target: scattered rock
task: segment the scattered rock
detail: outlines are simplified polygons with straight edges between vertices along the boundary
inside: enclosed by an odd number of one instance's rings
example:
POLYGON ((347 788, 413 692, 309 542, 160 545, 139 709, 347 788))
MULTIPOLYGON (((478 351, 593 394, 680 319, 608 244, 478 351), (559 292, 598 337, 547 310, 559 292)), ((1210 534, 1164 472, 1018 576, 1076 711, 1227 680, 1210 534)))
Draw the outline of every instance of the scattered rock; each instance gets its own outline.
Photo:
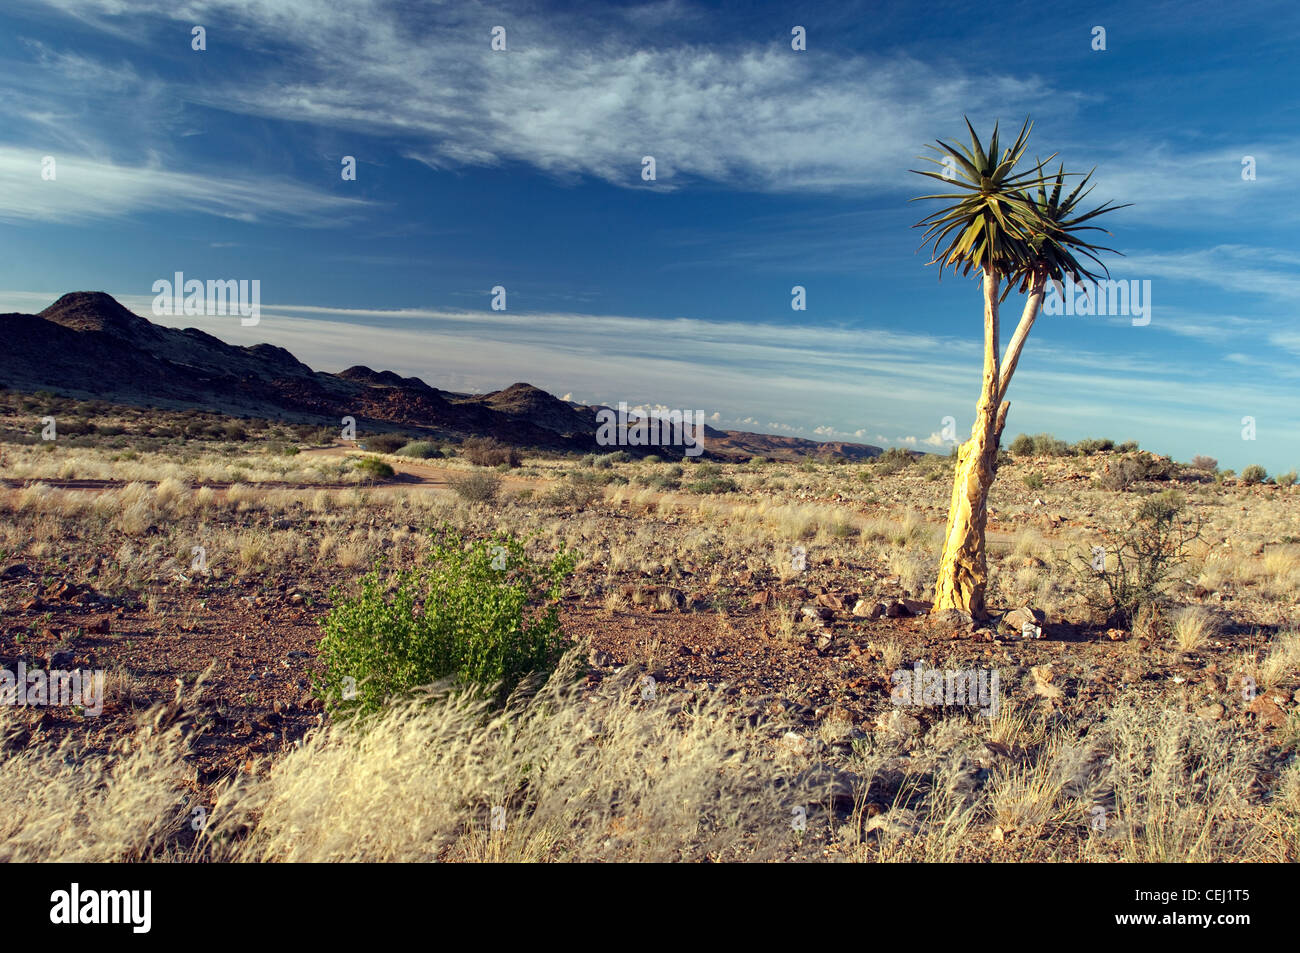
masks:
POLYGON ((805 804, 821 806, 830 809, 850 810, 856 805, 856 790, 862 786, 862 778, 850 772, 837 771, 824 765, 806 769, 791 780, 792 788, 805 798, 805 804))
POLYGON ((831 621, 834 617, 834 613, 830 609, 823 606, 815 605, 806 605, 801 608, 801 615, 814 621, 831 621))
POLYGON ((1284 696, 1270 692, 1260 694, 1248 705, 1246 710, 1255 715, 1261 725, 1266 727, 1279 728, 1286 724, 1287 719, 1286 714, 1278 702, 1284 701, 1284 696))
POLYGON ((783 748, 797 755, 802 755, 808 752, 809 742, 801 735, 793 731, 788 731, 782 736, 781 743, 783 748))
POLYGON ((927 625, 932 628, 965 628, 973 626, 973 619, 971 615, 959 609, 951 608, 928 613, 927 625))
POLYGON ((894 600, 886 606, 884 614, 886 618, 901 618, 910 616, 911 614, 906 605, 900 601, 894 600))
POLYGON ((866 833, 882 833, 893 836, 898 836, 917 833, 922 828, 915 812, 902 808, 896 808, 887 812, 879 814, 869 819, 865 828, 866 833))
POLYGON ((1031 670, 1034 682, 1033 689, 1035 695, 1041 698, 1044 706, 1049 709, 1060 708, 1063 693, 1060 688, 1053 684, 1055 677, 1051 664, 1034 666, 1031 670))
POLYGON ((102 616, 86 627, 86 632, 94 634, 109 634, 111 629, 110 616, 102 616))
POLYGON ((885 613, 885 607, 883 603, 873 603, 865 599, 859 599, 854 606, 852 612, 855 617, 873 620, 880 618, 885 613))
POLYGON ((906 737, 910 737, 919 734, 922 728, 921 722, 915 717, 895 708, 881 713, 875 721, 878 729, 890 734, 906 737))
POLYGON ((840 596, 830 593, 823 593, 817 596, 816 601, 818 605, 833 611, 842 611, 844 608, 844 602, 840 596))
POLYGON ((1198 708, 1196 712, 1197 717, 1209 721, 1218 721, 1222 719, 1225 713, 1225 707, 1221 703, 1215 702, 1198 708))
POLYGON ((767 590, 761 590, 751 595, 750 602, 751 607, 759 608, 767 605, 771 598, 771 593, 767 590))
POLYGON ((64 650, 52 650, 46 654, 45 658, 48 668, 53 669, 63 669, 72 665, 76 656, 72 651, 64 650))
POLYGON ((1028 606, 1024 606, 1005 613, 1000 622, 1000 631, 1008 634, 1013 633, 1029 638, 1041 638, 1041 627, 1046 623, 1046 615, 1041 611, 1028 606))
POLYGON ((31 576, 32 572, 26 564, 20 563, 15 563, 0 571, 0 580, 8 580, 19 579, 31 576))

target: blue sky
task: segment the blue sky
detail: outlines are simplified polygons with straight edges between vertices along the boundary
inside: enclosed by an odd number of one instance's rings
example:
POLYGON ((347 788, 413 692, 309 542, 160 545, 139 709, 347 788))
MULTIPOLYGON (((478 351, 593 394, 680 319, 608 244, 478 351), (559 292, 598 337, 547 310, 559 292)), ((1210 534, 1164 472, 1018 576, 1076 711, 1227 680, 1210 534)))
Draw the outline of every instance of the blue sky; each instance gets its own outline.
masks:
MULTIPOLYGON (((230 317, 154 317, 162 323, 198 326, 232 343, 275 342, 321 370, 365 362, 455 390, 491 390, 522 379, 578 401, 701 409, 715 426, 941 450, 944 417, 968 434, 980 377, 981 301, 975 280, 940 276, 916 250, 928 181, 911 174, 927 141, 960 137, 965 113, 981 129, 1034 117, 1033 154, 1096 170, 1094 198, 1134 205, 1107 217, 1113 277, 1151 282, 1151 324, 1136 328, 1129 317, 1042 316, 1034 328, 1011 390, 1008 430, 1129 439, 1184 459, 1202 452, 1236 468, 1258 461, 1274 472, 1300 467, 1299 252, 1300 103, 1292 81, 1300 18, 1288 4, 992 4, 977 18, 966 4, 600 4, 598 15, 560 6, 265 0, 7 0, 0 28, 0 311, 38 311, 65 290, 106 290, 147 317, 158 278, 260 279, 263 318, 251 328, 230 317), (507 288, 507 311, 490 310, 491 288, 507 288), (792 286, 806 287, 807 311, 791 311, 792 286), (807 50, 791 50, 792 27, 806 28, 807 50), (356 181, 340 177, 344 155, 357 158, 356 181), (657 180, 641 179, 644 155, 655 156, 657 180), (490 49, 496 25, 506 27, 506 51, 490 49), (192 50, 193 26, 206 29, 206 51, 192 50), (1242 157, 1255 158, 1255 180, 1242 179, 1242 157), (1095 26, 1106 28, 1106 50, 1092 49, 1095 26), (55 180, 41 178, 43 157, 55 158, 55 180), (1243 440, 1243 417, 1255 419, 1255 440, 1243 440)), ((1020 314, 1016 295, 1004 306, 1004 342, 1020 314)))

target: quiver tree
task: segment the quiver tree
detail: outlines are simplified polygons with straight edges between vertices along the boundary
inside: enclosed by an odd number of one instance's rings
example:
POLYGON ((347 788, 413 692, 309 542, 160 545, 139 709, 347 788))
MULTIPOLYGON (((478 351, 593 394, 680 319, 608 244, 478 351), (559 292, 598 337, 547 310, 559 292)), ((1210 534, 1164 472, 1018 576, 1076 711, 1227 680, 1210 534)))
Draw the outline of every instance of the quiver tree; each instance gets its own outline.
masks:
POLYGON ((996 474, 997 453, 1009 405, 1005 397, 1026 338, 1042 306, 1047 282, 1059 282, 1068 274, 1077 282, 1097 277, 1074 257, 1079 253, 1108 273, 1094 253, 1112 250, 1089 244, 1080 237, 1081 232, 1103 229, 1083 223, 1118 206, 1104 205, 1084 214, 1075 214, 1086 193, 1090 171, 1067 198, 1061 199, 1066 173, 1061 167, 1054 178, 1043 175, 1044 160, 1019 171, 1032 125, 1027 119, 1014 143, 1000 152, 996 124, 986 150, 968 120, 970 147, 939 142, 931 147, 940 157, 923 157, 942 168, 943 172, 912 170, 956 188, 959 192, 921 196, 913 201, 935 199, 946 204, 916 225, 927 229, 921 244, 934 246, 930 263, 967 275, 977 269, 982 279, 984 306, 984 350, 982 383, 970 439, 959 448, 942 558, 935 586, 934 612, 957 608, 976 619, 986 619, 985 592, 987 581, 985 538, 988 496, 996 474), (1027 295, 1022 316, 1003 357, 999 355, 999 308, 1015 286, 1027 295))

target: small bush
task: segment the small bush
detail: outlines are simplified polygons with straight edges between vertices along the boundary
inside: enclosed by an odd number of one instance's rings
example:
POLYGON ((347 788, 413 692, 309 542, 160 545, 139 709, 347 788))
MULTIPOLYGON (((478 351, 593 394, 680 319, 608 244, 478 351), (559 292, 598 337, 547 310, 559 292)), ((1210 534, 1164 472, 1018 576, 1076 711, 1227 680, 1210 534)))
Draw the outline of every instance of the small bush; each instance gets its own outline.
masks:
POLYGON ((1065 456, 1070 454, 1070 447, 1066 442, 1058 439, 1048 433, 1041 433, 1033 437, 1034 449, 1034 456, 1065 456))
POLYGON ((396 451, 397 455, 405 457, 420 459, 428 459, 439 458, 444 455, 440 447, 429 441, 413 441, 405 445, 396 451))
POLYGON ((1244 468, 1241 473, 1240 482, 1246 485, 1255 485, 1264 482, 1267 478, 1267 473, 1264 467, 1256 464, 1252 464, 1244 468))
POLYGON ((1159 459, 1153 455, 1145 454, 1136 456, 1127 456, 1111 462, 1098 478, 1098 483, 1105 489, 1116 491, 1128 490, 1138 481, 1165 481, 1171 479, 1175 474, 1176 469, 1171 460, 1159 459))
POLYGON ((503 444, 491 438, 468 438, 461 446, 461 455, 477 466, 494 467, 504 464, 510 468, 517 468, 521 462, 518 452, 512 447, 503 444))
POLYGON ((686 489, 692 492, 702 494, 715 494, 737 492, 739 487, 735 480, 728 477, 709 476, 705 479, 693 482, 687 485, 686 489))
POLYGON ((1127 453, 1136 452, 1139 448, 1139 443, 1136 441, 1127 441, 1116 446, 1116 450, 1123 453, 1127 453))
POLYGON ((1076 567, 1083 578, 1091 581, 1088 598, 1093 607, 1104 611, 1109 625, 1130 626, 1141 612, 1149 612, 1163 601, 1165 583, 1184 561, 1188 545, 1200 535, 1201 525, 1184 514, 1184 497, 1173 489, 1143 499, 1131 525, 1122 531, 1103 531, 1105 568, 1097 571, 1090 555, 1077 556, 1076 567))
POLYGON ((877 473, 886 475, 896 473, 913 464, 915 460, 910 452, 901 448, 894 447, 887 450, 875 459, 874 467, 877 473))
POLYGON ((597 484, 587 481, 572 481, 554 485, 541 500, 545 504, 557 507, 574 507, 578 509, 582 509, 590 505, 603 495, 597 484))
POLYGON ((1021 457, 1032 456, 1034 452, 1034 441, 1032 437, 1026 434, 1020 433, 1012 442, 1010 446, 1009 451, 1012 455, 1021 457))
POLYGON ((476 471, 459 477, 455 477, 450 481, 454 491, 460 498, 470 502, 489 504, 495 502, 500 491, 502 480, 500 476, 490 471, 476 471))
POLYGON ((1105 451, 1110 451, 1114 449, 1114 444, 1113 440, 1107 439, 1088 438, 1077 442, 1072 449, 1076 454, 1086 456, 1105 451))
MULTIPOLYGON (((582 458, 582 465, 598 469, 610 469, 615 463, 625 463, 631 461, 631 456, 625 451, 616 451, 600 455, 594 454, 588 454, 582 458)), ((648 462, 657 462, 661 459, 655 455, 652 460, 647 458, 648 462)))
POLYGON ((1044 485, 1044 479, 1040 473, 1029 473, 1023 478, 1024 484, 1028 489, 1035 490, 1041 489, 1044 485))
POLYGON ((1287 473, 1276 476, 1276 482, 1279 486, 1288 487, 1294 485, 1297 481, 1297 472, 1293 469, 1287 473))
POLYGON ((361 442, 364 448, 376 453, 393 454, 409 442, 409 438, 403 434, 393 433, 366 436, 361 442))
POLYGON ((1192 458, 1190 465, 1193 469, 1212 472, 1218 471, 1218 461, 1214 458, 1203 455, 1197 455, 1192 458))
POLYGON ((391 466, 383 461, 373 457, 368 457, 361 459, 354 468, 371 480, 386 479, 394 476, 395 472, 391 466))
POLYGON ((343 599, 323 618, 320 657, 325 672, 316 689, 331 710, 376 711, 391 699, 445 679, 474 694, 503 701, 526 675, 551 672, 563 649, 558 613, 564 579, 573 571, 575 559, 562 548, 548 563, 529 559, 521 542, 508 534, 467 546, 459 535, 445 527, 435 539, 424 563, 413 570, 386 577, 376 567, 363 579, 359 595, 343 599))

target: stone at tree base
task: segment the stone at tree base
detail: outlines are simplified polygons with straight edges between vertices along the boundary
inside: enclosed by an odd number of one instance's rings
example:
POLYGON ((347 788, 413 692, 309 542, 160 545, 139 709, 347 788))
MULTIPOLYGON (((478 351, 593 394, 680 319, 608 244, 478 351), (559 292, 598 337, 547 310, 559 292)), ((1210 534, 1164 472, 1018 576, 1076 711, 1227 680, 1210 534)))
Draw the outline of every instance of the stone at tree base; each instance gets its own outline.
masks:
POLYGON ((1007 612, 1000 621, 1000 631, 1025 636, 1026 626, 1031 627, 1031 638, 1041 637, 1041 627, 1046 624, 1046 616, 1042 611, 1028 606, 1024 606, 1007 612))

